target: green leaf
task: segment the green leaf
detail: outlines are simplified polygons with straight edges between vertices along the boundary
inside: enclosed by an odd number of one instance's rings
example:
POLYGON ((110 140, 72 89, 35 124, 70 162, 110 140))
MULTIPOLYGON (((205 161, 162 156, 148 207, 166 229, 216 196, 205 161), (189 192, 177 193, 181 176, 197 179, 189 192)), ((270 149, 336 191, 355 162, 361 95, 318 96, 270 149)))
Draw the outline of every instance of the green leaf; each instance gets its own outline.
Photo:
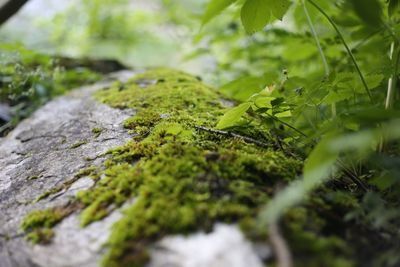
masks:
POLYGON ((243 6, 241 10, 241 17, 242 23, 248 33, 253 33, 257 31, 261 30, 274 18, 281 20, 287 11, 290 6, 290 2, 287 0, 247 0, 243 6))
POLYGON ((225 9, 235 2, 237 1, 235 0, 210 0, 206 8, 205 12, 202 18, 202 25, 204 25, 206 24, 219 14, 225 9))
POLYGON ((374 27, 378 27, 381 23, 382 8, 378 0, 350 0, 353 6, 353 8, 355 12, 363 21, 369 25, 374 27))
POLYGON ((400 0, 389 0, 388 11, 389 16, 391 17, 396 11, 400 6, 400 0))
POLYGON ((273 101, 277 98, 273 97, 257 97, 254 101, 256 108, 266 108, 270 109, 273 108, 272 101, 273 101))
POLYGON ((266 79, 264 78, 248 76, 241 77, 226 84, 219 88, 224 93, 237 100, 244 101, 246 100, 254 94, 259 92, 264 89, 266 84, 272 81, 266 81, 266 79))
POLYGON ((328 94, 323 100, 322 102, 326 104, 330 104, 337 103, 344 100, 349 99, 354 97, 354 93, 352 91, 348 90, 341 90, 337 92, 332 90, 328 93, 328 94))
POLYGON ((378 87, 381 83, 384 78, 384 75, 380 74, 374 74, 366 76, 366 81, 370 89, 374 89, 378 87))
POLYGON ((216 127, 218 129, 225 129, 234 126, 246 112, 249 109, 251 105, 250 101, 245 103, 243 103, 236 107, 226 112, 220 120, 216 127))
POLYGON ((292 117, 292 114, 290 110, 286 110, 288 111, 285 111, 274 114, 275 117, 280 118, 285 118, 292 117))
POLYGON ((336 161, 339 154, 339 151, 331 149, 330 142, 332 142, 332 138, 328 136, 328 137, 323 138, 313 150, 305 162, 304 169, 303 168, 304 181, 312 187, 317 184, 323 181, 328 177, 331 172, 333 166, 336 161))
POLYGON ((284 15, 285 15, 291 4, 290 1, 286 0, 271 0, 270 3, 270 7, 273 17, 275 17, 277 19, 282 20, 284 15))

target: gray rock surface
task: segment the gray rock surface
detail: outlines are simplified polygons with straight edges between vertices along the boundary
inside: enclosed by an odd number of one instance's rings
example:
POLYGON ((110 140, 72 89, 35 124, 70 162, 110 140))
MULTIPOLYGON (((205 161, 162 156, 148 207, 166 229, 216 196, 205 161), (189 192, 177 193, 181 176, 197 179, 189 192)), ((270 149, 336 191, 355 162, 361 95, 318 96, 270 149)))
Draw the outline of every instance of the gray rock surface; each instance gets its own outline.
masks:
MULTIPOLYGON (((93 92, 109 86, 112 81, 100 83, 75 90, 68 95, 55 99, 34 113, 32 117, 24 121, 5 138, 0 138, 0 267, 87 267, 98 266, 112 225, 122 216, 120 210, 116 210, 109 216, 84 228, 79 226, 79 214, 73 213, 54 227, 55 236, 50 245, 33 245, 25 240, 20 228, 23 218, 33 210, 40 210, 67 204, 76 193, 91 187, 94 182, 89 177, 84 177, 72 184, 69 188, 36 202, 34 201, 38 196, 70 179, 81 169, 94 165, 101 166, 106 158, 104 153, 110 148, 124 144, 131 136, 122 126, 125 119, 134 114, 134 110, 116 110, 95 101, 91 96, 93 92), (92 131, 93 127, 104 129, 98 137, 92 131)), ((167 237, 156 243, 151 251, 152 257, 149 267, 201 267, 205 266, 226 267, 255 267, 264 266, 260 258, 268 257, 270 253, 267 248, 258 249, 244 238, 243 234, 235 226, 217 225, 212 233, 196 233, 186 237, 180 236, 167 237)), ((133 72, 121 72, 112 76, 112 79, 126 80, 133 72)))
POLYGON ((222 224, 216 224, 212 233, 204 233, 200 232, 187 236, 176 236, 164 238, 155 245, 151 251, 152 257, 149 267, 161 267, 165 266, 184 267, 264 267, 261 258, 265 258, 271 256, 268 247, 260 245, 256 246, 247 241, 237 226, 222 224))
MULTIPOLYGON (((91 96, 93 92, 109 86, 112 81, 100 83, 73 91, 68 95, 55 99, 34 113, 32 117, 24 121, 11 133, 6 137, 0 139, 0 267, 35 266, 97 266, 98 259, 102 251, 102 245, 108 237, 108 228, 120 217, 119 213, 115 212, 103 221, 94 223, 84 229, 80 227, 78 214, 72 214, 55 228, 55 238, 53 243, 46 246, 32 245, 24 240, 20 227, 21 222, 25 215, 34 210, 47 208, 66 204, 77 191, 83 190, 93 185, 93 181, 89 178, 83 178, 77 181, 67 190, 34 203, 33 202, 39 195, 70 179, 81 169, 93 165, 100 166, 105 159, 104 152, 113 147, 122 145, 131 137, 123 127, 123 121, 135 112, 131 110, 118 110, 96 102, 91 96), (103 128, 103 132, 97 137, 92 132, 92 128, 103 128)), ((114 74, 113 79, 124 80, 132 75, 131 71, 114 74)))

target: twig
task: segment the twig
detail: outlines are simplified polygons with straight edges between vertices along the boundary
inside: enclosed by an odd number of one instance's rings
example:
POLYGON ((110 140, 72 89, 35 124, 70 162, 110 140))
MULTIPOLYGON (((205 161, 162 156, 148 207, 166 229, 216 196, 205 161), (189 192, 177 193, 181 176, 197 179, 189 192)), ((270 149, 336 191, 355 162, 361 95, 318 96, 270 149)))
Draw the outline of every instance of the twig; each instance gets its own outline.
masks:
POLYGON ((262 142, 249 137, 240 135, 232 132, 227 131, 217 130, 201 126, 194 126, 196 129, 204 131, 211 133, 237 138, 242 140, 248 143, 251 143, 264 148, 270 147, 271 146, 266 143, 262 142))
POLYGON ((292 256, 289 249, 287 244, 282 235, 280 231, 279 226, 277 221, 272 221, 269 225, 269 235, 270 241, 276 256, 277 260, 278 267, 294 267, 293 263, 292 256))

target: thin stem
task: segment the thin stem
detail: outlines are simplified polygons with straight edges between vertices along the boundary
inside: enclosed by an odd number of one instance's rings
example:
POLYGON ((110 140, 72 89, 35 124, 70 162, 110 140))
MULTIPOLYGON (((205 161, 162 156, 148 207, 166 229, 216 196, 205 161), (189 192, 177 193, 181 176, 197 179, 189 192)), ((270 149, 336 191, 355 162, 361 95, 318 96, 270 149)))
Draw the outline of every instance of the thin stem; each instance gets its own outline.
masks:
POLYGON ((329 17, 325 11, 321 8, 312 0, 306 0, 308 1, 326 18, 335 30, 342 42, 345 48, 355 67, 362 83, 369 98, 372 103, 373 103, 373 99, 365 79, 354 56, 346 42, 343 36, 333 20, 329 17))
MULTIPOLYGON (((319 38, 316 32, 314 25, 312 21, 305 3, 304 0, 302 0, 301 3, 303 10, 308 22, 310 29, 311 32, 314 39, 320 55, 321 59, 322 60, 325 72, 325 76, 328 77, 330 74, 330 69, 325 55, 321 45, 320 42, 319 38)), ((336 109, 336 103, 332 103, 331 109, 332 111, 332 117, 336 117, 337 112, 336 109)))
POLYGON ((249 137, 240 135, 232 132, 219 130, 211 129, 203 126, 199 126, 197 125, 194 127, 198 130, 206 131, 206 132, 223 135, 232 137, 240 139, 244 141, 245 142, 250 143, 266 148, 270 147, 270 145, 266 143, 259 141, 249 137))
POLYGON ((316 44, 322 61, 324 66, 325 74, 327 76, 329 76, 330 72, 330 69, 328 64, 324 53, 321 46, 319 39, 312 21, 306 6, 306 3, 302 0, 301 3, 303 7, 304 13, 307 19, 310 29, 311 32, 316 44))
MULTIPOLYGON (((393 102, 395 87, 394 81, 396 77, 396 73, 393 73, 391 77, 389 78, 388 83, 387 95, 386 99, 385 106, 386 109, 390 109, 393 103, 393 102)), ((394 53, 395 43, 393 42, 392 41, 390 49, 390 53, 389 57, 392 62, 394 53)))
POLYGON ((292 256, 289 247, 282 234, 280 230, 280 228, 277 221, 274 221, 270 223, 269 228, 269 236, 270 242, 276 255, 278 267, 293 267, 294 265, 292 256))
MULTIPOLYGON (((293 126, 281 120, 275 116, 271 115, 266 112, 265 114, 271 118, 279 122, 293 130, 305 137, 309 137, 307 135, 293 126)), ((254 102, 254 104, 257 108, 261 108, 256 104, 254 102)))
POLYGON ((272 114, 265 113, 266 115, 275 120, 279 122, 293 130, 305 137, 309 137, 307 135, 293 126, 281 120, 275 116, 271 115, 272 114))

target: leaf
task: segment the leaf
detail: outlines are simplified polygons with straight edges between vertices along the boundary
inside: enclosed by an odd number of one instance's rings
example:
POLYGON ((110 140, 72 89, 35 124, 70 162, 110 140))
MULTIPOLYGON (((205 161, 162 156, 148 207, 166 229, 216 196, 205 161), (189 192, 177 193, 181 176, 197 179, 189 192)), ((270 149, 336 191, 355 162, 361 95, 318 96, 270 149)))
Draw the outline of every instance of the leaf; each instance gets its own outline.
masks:
POLYGON ((277 98, 273 97, 257 97, 254 101, 256 108, 269 108, 267 109, 273 108, 272 101, 273 101, 277 98))
POLYGON ((288 111, 285 111, 274 114, 275 117, 280 118, 285 118, 292 117, 292 114, 290 110, 286 110, 288 111))
POLYGON ((322 102, 326 104, 330 104, 337 103, 344 100, 349 99, 354 97, 354 93, 352 91, 348 90, 342 90, 337 92, 332 90, 328 93, 328 94, 323 100, 322 102))
POLYGON ((309 187, 313 187, 326 179, 330 174, 333 166, 336 161, 340 151, 335 149, 334 151, 330 145, 332 141, 332 137, 328 136, 323 138, 313 150, 305 162, 303 173, 305 183, 307 183, 309 187))
POLYGON ((247 103, 243 103, 236 107, 230 110, 223 115, 216 127, 218 129, 225 129, 234 126, 236 122, 238 122, 242 116, 246 113, 246 111, 250 108, 251 104, 250 102, 245 102, 247 103))
POLYGON ((271 0, 270 2, 272 15, 277 19, 282 20, 284 15, 285 15, 291 4, 290 1, 286 0, 271 0))
POLYGON ((203 26, 213 19, 215 17, 218 15, 225 9, 235 2, 237 1, 235 0, 210 0, 207 6, 204 14, 202 18, 202 24, 203 26))
POLYGON ((388 13, 390 17, 393 16, 393 15, 400 6, 400 0, 389 0, 388 11, 388 13))
POLYGON ((265 4, 265 0, 247 0, 243 6, 241 10, 241 17, 242 23, 247 33, 253 33, 260 30, 264 28, 268 23, 271 19, 271 13, 267 11, 263 7, 265 4))
POLYGON ((380 74, 371 74, 373 75, 369 75, 366 77, 366 81, 370 89, 374 89, 378 87, 381 83, 384 78, 384 75, 380 74))
POLYGON ((220 88, 221 91, 237 100, 244 101, 246 100, 254 94, 259 92, 264 88, 266 83, 266 79, 264 78, 255 77, 249 76, 244 76, 230 82, 226 84, 221 87, 220 88))
POLYGON ((363 21, 369 25, 374 27, 378 27, 381 23, 382 8, 378 0, 350 0, 352 4, 353 8, 355 12, 363 21))
POLYGON ((241 10, 241 20, 246 32, 251 33, 261 30, 274 18, 281 20, 287 11, 290 6, 290 2, 287 0, 247 0, 244 4, 241 10))

